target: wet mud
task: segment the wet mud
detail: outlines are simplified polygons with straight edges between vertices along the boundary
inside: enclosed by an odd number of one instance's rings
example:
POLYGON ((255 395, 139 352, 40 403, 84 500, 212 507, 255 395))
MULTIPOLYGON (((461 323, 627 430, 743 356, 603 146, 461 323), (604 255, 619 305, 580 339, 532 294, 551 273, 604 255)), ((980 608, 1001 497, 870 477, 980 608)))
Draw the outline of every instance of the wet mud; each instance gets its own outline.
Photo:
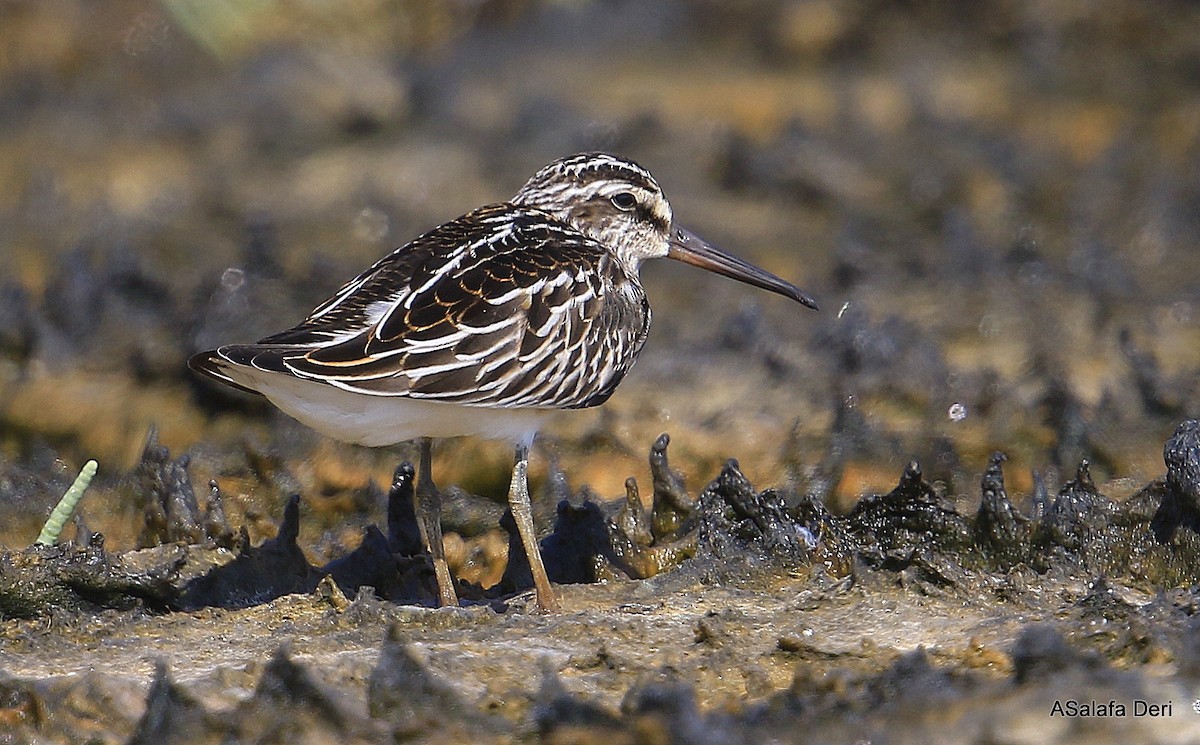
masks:
POLYGON ((948 4, 764 2, 264 4, 200 13, 179 2, 59 0, 0 8, 0 101, 0 613, 0 743, 237 742, 1188 742, 1200 739, 1197 615, 1200 566, 1200 216, 1199 13, 1189 4, 1015 2, 975 11, 948 4), (436 583, 413 516, 414 448, 367 450, 325 441, 255 398, 212 386, 186 373, 190 353, 284 329, 390 248, 470 208, 506 197, 546 161, 589 148, 622 152, 655 172, 683 225, 809 290, 823 307, 817 315, 671 262, 648 262, 642 274, 656 317, 641 361, 606 406, 551 419, 533 450, 531 488, 543 554, 564 612, 539 615, 505 504, 512 450, 468 439, 437 444, 432 470, 443 491, 444 544, 462 606, 436 609, 436 583), (58 540, 32 541, 87 459, 100 468, 58 540))
MULTIPOLYGON (((732 460, 694 500, 671 477, 665 434, 649 451, 656 484, 675 492, 648 515, 638 499, 598 503, 585 491, 560 501, 554 530, 541 541, 548 573, 563 593, 563 614, 534 615, 528 570, 510 567, 491 589, 459 582, 464 607, 437 609, 432 563, 417 539, 412 464, 402 463, 388 495, 387 533, 368 525, 358 546, 323 567, 311 566, 298 544, 300 496, 288 500, 276 537, 252 546, 244 529, 232 549, 185 539, 122 553, 106 552, 102 539, 5 552, 0 595, 8 657, 18 668, 66 662, 55 681, 79 679, 78 663, 58 657, 87 638, 139 639, 152 645, 102 651, 154 667, 148 688, 123 677, 129 710, 90 721, 97 729, 136 743, 176 737, 194 741, 374 741, 382 737, 428 741, 501 741, 514 735, 575 742, 656 739, 705 742, 784 737, 796 727, 813 728, 818 743, 867 738, 916 743, 949 724, 957 741, 1053 730, 1054 705, 1152 707, 1159 712, 1101 732, 1160 738, 1163 718, 1186 717, 1194 642, 1199 535, 1181 516, 1200 485, 1200 423, 1188 420, 1165 446, 1166 474, 1120 504, 1097 492, 1085 461, 1055 497, 1035 501, 1031 515, 1016 509, 1006 494, 1000 453, 982 475, 978 512, 962 515, 909 464, 890 493, 863 497, 847 515, 831 514, 818 497, 756 490, 732 460), (280 625, 304 652, 272 630, 249 645, 231 643, 233 657, 270 653, 251 690, 217 704, 206 700, 238 664, 209 648, 205 675, 190 661, 179 663, 190 683, 176 681, 169 660, 187 657, 192 638, 248 622, 280 625), (895 623, 922 629, 896 643, 895 623), (325 682, 345 674, 355 679, 349 688, 325 682), (1148 671, 1172 666, 1179 674, 1165 678, 1148 671), (29 638, 47 623, 52 638, 29 638), (182 620, 175 639, 159 637, 182 620)), ((151 440, 137 469, 148 505, 180 505, 165 522, 162 509, 146 509, 144 520, 169 535, 188 531, 221 497, 214 487, 202 511, 182 465, 151 440)), ((96 697, 89 674, 64 688, 9 672, 8 711, 28 735, 67 736, 80 722, 56 715, 75 697, 96 697)), ((1060 741, 1097 735, 1085 727, 1063 731, 1060 741)))

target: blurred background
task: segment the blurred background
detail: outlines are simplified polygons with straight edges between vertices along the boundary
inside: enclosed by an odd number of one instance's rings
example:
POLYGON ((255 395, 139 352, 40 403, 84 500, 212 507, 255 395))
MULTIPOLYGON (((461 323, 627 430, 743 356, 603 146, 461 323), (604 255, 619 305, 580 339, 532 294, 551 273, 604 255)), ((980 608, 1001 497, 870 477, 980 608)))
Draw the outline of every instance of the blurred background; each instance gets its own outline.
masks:
MULTIPOLYGON (((974 506, 981 472, 992 450, 1007 452, 1010 493, 1027 502, 1037 470, 1052 491, 1087 457, 1103 491, 1120 498, 1162 473, 1161 444, 1200 404, 1200 5, 1166 0, 1009 0, 986 4, 828 0, 127 0, 5 0, 0 7, 0 545, 25 545, 86 458, 98 458, 102 472, 84 504, 88 525, 130 548, 139 507, 129 479, 151 427, 174 455, 189 454, 195 487, 219 479, 233 520, 268 534, 287 493, 304 493, 310 544, 354 521, 382 521, 379 490, 406 449, 370 451, 328 442, 259 402, 199 382, 185 368, 190 353, 289 327, 354 274, 421 232, 478 205, 507 199, 541 165, 572 152, 604 148, 635 159, 658 176, 681 222, 715 243, 793 281, 819 299, 821 313, 673 262, 652 262, 643 273, 656 318, 641 362, 605 407, 555 418, 534 458, 538 480, 557 461, 571 486, 615 498, 628 475, 647 481, 646 453, 658 432, 672 433, 671 457, 695 492, 734 456, 757 486, 818 493, 842 510, 862 493, 888 491, 912 458, 940 488, 974 506)), ((505 444, 458 440, 438 447, 438 481, 503 499, 512 450, 505 444)))

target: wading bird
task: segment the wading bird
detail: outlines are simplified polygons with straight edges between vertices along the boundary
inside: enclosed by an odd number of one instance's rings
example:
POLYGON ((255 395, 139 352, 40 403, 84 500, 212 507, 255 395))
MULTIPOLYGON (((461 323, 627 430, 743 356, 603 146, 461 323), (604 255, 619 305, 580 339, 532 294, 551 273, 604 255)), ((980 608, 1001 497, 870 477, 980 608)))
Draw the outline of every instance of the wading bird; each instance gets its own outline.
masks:
POLYGON ((549 611, 558 607, 537 546, 527 483, 528 453, 540 422, 550 410, 588 408, 605 402, 635 362, 646 339, 652 313, 638 275, 643 260, 670 257, 782 295, 814 309, 815 301, 788 281, 721 251, 675 223, 671 208, 652 174, 632 161, 601 152, 561 158, 541 169, 507 202, 482 207, 435 228, 389 254, 349 282, 298 325, 252 344, 232 344, 191 357, 190 368, 224 383, 265 396, 284 412, 319 432, 345 442, 381 447, 419 438, 421 458, 416 494, 418 522, 433 560, 441 605, 458 604, 442 545, 439 496, 430 474, 431 438, 471 435, 514 440, 516 452, 508 499, 532 573, 538 606, 549 611))

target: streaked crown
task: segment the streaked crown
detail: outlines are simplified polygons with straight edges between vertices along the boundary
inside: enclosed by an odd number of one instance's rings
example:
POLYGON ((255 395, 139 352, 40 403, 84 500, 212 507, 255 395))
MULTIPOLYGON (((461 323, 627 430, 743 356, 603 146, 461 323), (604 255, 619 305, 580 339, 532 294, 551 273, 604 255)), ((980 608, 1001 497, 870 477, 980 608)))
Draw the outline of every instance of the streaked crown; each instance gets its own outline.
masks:
POLYGON ((514 204, 536 208, 549 213, 614 251, 618 258, 635 272, 642 260, 667 256, 673 213, 657 182, 647 170, 632 161, 601 152, 574 155, 556 161, 539 170, 511 199, 514 204))

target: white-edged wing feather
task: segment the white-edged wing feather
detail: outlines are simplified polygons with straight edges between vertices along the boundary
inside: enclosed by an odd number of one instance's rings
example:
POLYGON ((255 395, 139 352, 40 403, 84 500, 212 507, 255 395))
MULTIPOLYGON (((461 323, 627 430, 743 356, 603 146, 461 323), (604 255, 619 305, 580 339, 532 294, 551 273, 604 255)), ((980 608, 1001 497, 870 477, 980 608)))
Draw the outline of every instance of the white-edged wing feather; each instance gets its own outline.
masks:
POLYGON ((245 378, 220 370, 231 365, 287 375, 370 396, 395 396, 497 408, 576 408, 596 405, 606 400, 635 361, 645 339, 651 313, 639 284, 606 248, 540 210, 504 204, 482 208, 439 227, 390 254, 350 282, 295 327, 251 345, 230 345, 193 358, 193 367, 214 377, 262 392, 271 376, 245 378))

